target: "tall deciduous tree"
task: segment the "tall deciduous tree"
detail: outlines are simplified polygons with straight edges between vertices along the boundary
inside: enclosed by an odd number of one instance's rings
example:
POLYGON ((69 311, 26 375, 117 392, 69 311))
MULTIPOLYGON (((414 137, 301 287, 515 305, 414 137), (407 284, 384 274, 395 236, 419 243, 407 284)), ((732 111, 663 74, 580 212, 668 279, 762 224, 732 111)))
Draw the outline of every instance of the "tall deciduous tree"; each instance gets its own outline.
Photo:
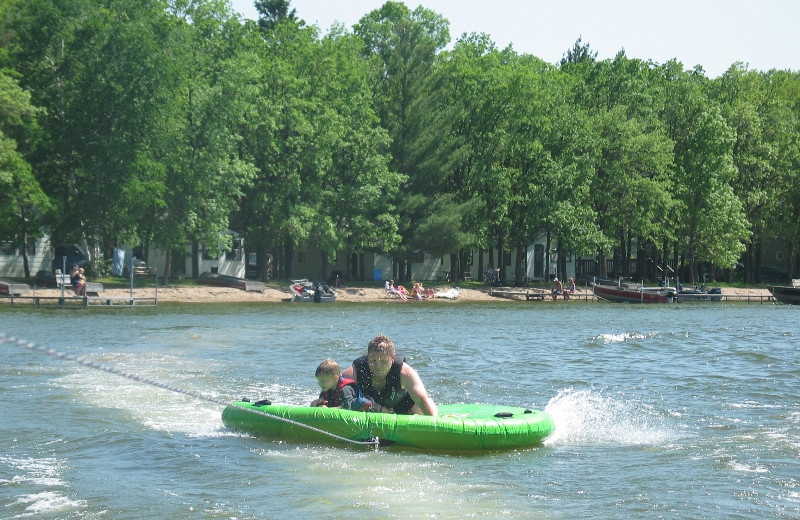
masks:
POLYGON ((214 2, 192 1, 187 4, 175 5, 172 11, 174 27, 170 43, 175 62, 169 69, 169 78, 174 90, 166 102, 164 125, 166 130, 159 151, 165 162, 161 211, 153 231, 154 243, 167 251, 167 275, 170 269, 173 252, 180 252, 187 243, 192 245, 192 277, 199 276, 200 247, 204 247, 213 257, 229 246, 223 233, 243 187, 253 173, 253 167, 239 156, 237 128, 248 107, 244 99, 248 76, 243 74, 241 26, 228 9, 214 2))
POLYGON ((40 187, 29 164, 17 149, 17 140, 11 136, 25 136, 37 113, 37 109, 30 104, 30 93, 22 90, 14 79, 4 71, 0 70, 0 240, 11 242, 22 253, 25 277, 30 277, 28 254, 29 242, 42 235, 42 216, 49 208, 49 200, 40 187))
POLYGON ((454 162, 458 160, 458 144, 452 140, 452 124, 456 117, 444 102, 435 65, 437 54, 449 41, 448 23, 439 15, 421 6, 411 12, 403 3, 390 2, 364 16, 353 29, 364 40, 364 54, 372 66, 372 86, 381 123, 391 138, 391 167, 407 177, 402 193, 403 200, 398 202, 401 242, 391 250, 394 257, 407 265, 398 278, 405 279, 410 273, 410 258, 419 251, 442 255, 444 247, 431 248, 432 243, 459 247, 472 240, 463 223, 473 207, 460 203, 455 197, 442 197, 447 191, 446 179, 452 174, 454 162), (442 218, 442 213, 447 213, 450 218, 442 218))
MULTIPOLYGON (((671 186, 668 174, 672 159, 671 151, 672 143, 657 115, 657 97, 650 81, 650 63, 628 59, 622 51, 614 59, 591 63, 567 64, 566 70, 584 80, 586 86, 578 90, 580 102, 587 108, 597 135, 594 156, 595 171, 592 183, 592 207, 598 219, 598 225, 609 240, 617 243, 614 257, 617 264, 617 271, 629 276, 633 241, 641 245, 662 237, 671 206, 671 186)), ((600 276, 606 276, 606 250, 600 249, 598 254, 600 276)))
POLYGON ((680 249, 685 253, 686 267, 683 278, 694 284, 700 279, 699 262, 708 262, 711 268, 709 275, 716 276, 715 267, 730 269, 735 265, 743 248, 743 242, 747 235, 747 223, 739 201, 729 187, 735 173, 732 159, 733 133, 722 117, 718 104, 707 96, 704 90, 707 81, 700 71, 685 72, 680 63, 670 61, 659 68, 656 72, 663 75, 661 81, 664 103, 661 117, 673 142, 674 167, 672 175, 675 197, 678 202, 677 210, 673 214, 675 221, 675 238, 680 249))
POLYGON ((362 252, 368 248, 391 248, 396 241, 397 224, 391 200, 403 177, 389 171, 387 151, 389 140, 374 114, 365 61, 360 57, 361 41, 336 29, 320 41, 316 36, 316 29, 286 21, 261 32, 255 45, 260 55, 259 88, 254 97, 262 109, 251 114, 243 131, 246 155, 257 165, 258 173, 242 200, 238 220, 262 257, 271 246, 283 245, 287 261, 295 248, 316 247, 323 252, 323 272, 327 271, 328 258, 339 251, 362 252))
POLYGON ((800 225, 797 217, 800 213, 800 72, 782 71, 771 71, 767 76, 773 94, 781 100, 785 108, 783 112, 785 119, 783 128, 788 130, 780 150, 780 162, 776 172, 776 196, 770 216, 770 228, 773 234, 783 241, 788 262, 788 279, 800 278, 800 225))
POLYGON ((768 77, 755 71, 750 71, 741 64, 735 64, 712 84, 710 90, 721 105, 723 116, 728 126, 734 130, 733 159, 737 174, 730 180, 735 193, 742 203, 746 217, 750 224, 751 236, 747 243, 745 266, 745 282, 758 284, 761 280, 761 244, 766 233, 770 231, 770 215, 775 203, 779 184, 774 181, 781 175, 784 151, 791 148, 794 129, 783 99, 774 92, 769 83, 768 77))

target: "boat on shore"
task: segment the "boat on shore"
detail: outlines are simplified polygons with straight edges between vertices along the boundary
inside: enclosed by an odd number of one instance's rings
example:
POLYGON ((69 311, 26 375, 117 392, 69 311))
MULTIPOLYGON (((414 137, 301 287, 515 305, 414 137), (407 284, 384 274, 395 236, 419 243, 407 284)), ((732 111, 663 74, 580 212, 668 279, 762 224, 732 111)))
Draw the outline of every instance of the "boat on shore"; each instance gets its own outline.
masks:
POLYGON ((722 301, 722 293, 721 288, 714 288, 708 289, 704 286, 696 286, 691 289, 679 289, 677 296, 678 301, 722 301))
POLYGON ((523 448, 540 445, 554 430, 554 423, 546 412, 516 407, 473 404, 439 405, 439 416, 407 415, 361 412, 337 408, 272 405, 259 402, 240 401, 228 405, 222 412, 223 423, 230 429, 272 438, 317 442, 330 442, 333 435, 355 441, 379 438, 381 445, 395 445, 437 451, 479 451, 523 448))
POLYGON ((792 286, 769 286, 768 289, 776 300, 777 301, 783 304, 792 305, 800 305, 800 279, 792 280, 793 284, 792 286))
POLYGON ((19 296, 30 292, 30 287, 28 284, 13 282, 8 280, 0 279, 0 295, 19 296))
POLYGON ((61 287, 62 283, 65 287, 70 287, 71 283, 69 275, 59 273, 57 274, 51 271, 41 270, 34 275, 33 280, 35 284, 44 287, 54 287, 56 288, 61 287))
POLYGON ((248 292, 264 292, 264 286, 263 282, 253 281, 222 274, 209 272, 205 272, 200 275, 198 283, 213 286, 235 288, 248 292))
POLYGON ((617 285, 593 284, 593 290, 595 295, 600 299, 611 302, 620 303, 673 303, 676 297, 677 289, 673 287, 646 287, 640 284, 624 283, 621 282, 617 285))
POLYGON ((306 279, 291 280, 289 288, 292 303, 306 303, 310 302, 319 303, 331 303, 336 301, 337 293, 324 283, 312 282, 306 279))

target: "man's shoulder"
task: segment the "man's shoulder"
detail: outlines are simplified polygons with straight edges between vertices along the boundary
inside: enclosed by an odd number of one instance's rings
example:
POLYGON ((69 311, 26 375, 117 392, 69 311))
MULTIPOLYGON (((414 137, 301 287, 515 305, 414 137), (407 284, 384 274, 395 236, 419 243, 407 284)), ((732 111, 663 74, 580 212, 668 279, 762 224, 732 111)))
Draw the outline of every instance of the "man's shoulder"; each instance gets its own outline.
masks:
POLYGON ((400 371, 401 375, 405 375, 416 374, 416 370, 410 365, 406 362, 405 361, 402 365, 402 366, 400 371))

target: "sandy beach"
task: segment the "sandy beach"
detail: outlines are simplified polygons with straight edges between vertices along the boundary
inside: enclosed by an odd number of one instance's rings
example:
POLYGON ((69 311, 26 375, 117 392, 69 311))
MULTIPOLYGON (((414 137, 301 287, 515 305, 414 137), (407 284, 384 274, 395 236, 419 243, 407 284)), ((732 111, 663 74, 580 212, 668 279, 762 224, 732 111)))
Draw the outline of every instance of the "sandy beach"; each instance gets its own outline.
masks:
MULTIPOLYGON (((288 288, 280 288, 273 286, 267 286, 263 293, 255 292, 246 292, 240 289, 208 286, 186 287, 178 286, 156 288, 152 287, 133 289, 133 296, 139 298, 151 298, 157 296, 159 302, 205 303, 222 302, 275 302, 288 301, 291 297, 288 288)), ((388 295, 382 288, 346 286, 336 289, 338 302, 395 302, 402 303, 398 298, 388 295)), ((480 289, 470 288, 460 288, 457 301, 477 302, 481 301, 504 302, 525 301, 524 297, 512 298, 500 298, 489 294, 490 287, 480 289)), ((770 296, 767 288, 759 289, 723 288, 723 294, 759 296, 770 296)), ((59 297, 61 293, 60 289, 33 287, 26 296, 59 297)), ((100 296, 112 298, 117 297, 127 298, 131 295, 130 289, 105 289, 100 296)), ((448 285, 429 286, 437 292, 445 292, 453 287, 448 285)), ((576 301, 584 298, 586 289, 580 288, 573 297, 576 301)), ((66 291, 66 296, 73 296, 72 291, 66 291)), ((560 297, 557 302, 565 302, 560 297)))

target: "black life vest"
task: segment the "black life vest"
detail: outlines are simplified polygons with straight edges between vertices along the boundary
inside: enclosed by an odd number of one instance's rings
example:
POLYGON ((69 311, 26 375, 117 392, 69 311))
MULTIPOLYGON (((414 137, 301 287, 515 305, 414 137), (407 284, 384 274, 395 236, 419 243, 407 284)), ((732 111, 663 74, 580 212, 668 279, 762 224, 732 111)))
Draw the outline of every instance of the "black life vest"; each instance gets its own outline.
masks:
POLYGON ((407 413, 415 404, 411 397, 401 386, 400 373, 405 360, 403 356, 396 355, 386 379, 385 385, 380 391, 376 391, 373 385, 372 374, 368 364, 367 356, 362 356, 353 361, 358 385, 364 395, 368 395, 376 402, 382 406, 391 408, 397 413, 407 413))

